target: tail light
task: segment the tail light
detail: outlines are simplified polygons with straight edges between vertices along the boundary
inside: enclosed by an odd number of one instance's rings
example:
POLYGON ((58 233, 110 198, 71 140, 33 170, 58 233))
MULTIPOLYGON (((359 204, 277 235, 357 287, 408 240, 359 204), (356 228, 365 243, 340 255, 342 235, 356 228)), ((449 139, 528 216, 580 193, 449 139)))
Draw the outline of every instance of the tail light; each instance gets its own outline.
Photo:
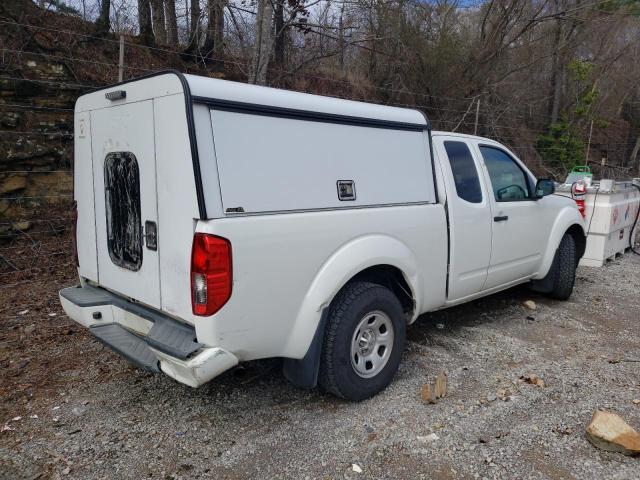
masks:
POLYGON ((229 241, 223 238, 208 234, 196 233, 193 240, 191 263, 191 293, 193 314, 200 316, 210 316, 217 312, 230 299, 232 287, 232 260, 231 245, 229 241))
POLYGON ((78 217, 77 202, 74 201, 73 206, 71 221, 72 227, 72 248, 75 265, 77 267, 79 267, 78 251, 77 244, 77 225, 78 217))
POLYGON ((572 185, 573 193, 573 197, 578 207, 579 211, 584 219, 586 215, 585 208, 585 196, 587 191, 587 187, 585 183, 580 180, 572 185))

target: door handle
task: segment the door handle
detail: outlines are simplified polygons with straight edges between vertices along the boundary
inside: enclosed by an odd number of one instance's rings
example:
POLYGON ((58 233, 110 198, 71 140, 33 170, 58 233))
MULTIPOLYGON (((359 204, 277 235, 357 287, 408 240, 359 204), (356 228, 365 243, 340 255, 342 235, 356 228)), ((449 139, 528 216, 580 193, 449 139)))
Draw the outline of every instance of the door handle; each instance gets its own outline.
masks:
POLYGON ((495 216, 494 218, 494 222, 499 222, 506 221, 508 220, 508 216, 504 215, 506 216, 495 216))
POLYGON ((156 222, 146 220, 145 223, 145 227, 143 237, 145 241, 146 247, 150 250, 157 251, 157 226, 156 222))

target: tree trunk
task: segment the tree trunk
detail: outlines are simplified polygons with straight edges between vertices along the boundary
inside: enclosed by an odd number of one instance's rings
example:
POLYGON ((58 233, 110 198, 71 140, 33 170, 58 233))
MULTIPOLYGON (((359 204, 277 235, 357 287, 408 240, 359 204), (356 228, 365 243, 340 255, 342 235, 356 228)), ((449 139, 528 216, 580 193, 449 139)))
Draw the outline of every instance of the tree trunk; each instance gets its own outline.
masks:
POLYGON ((346 72, 345 67, 345 47, 344 24, 344 14, 345 6, 343 2, 341 9, 339 20, 338 40, 339 54, 339 66, 341 75, 344 76, 346 72))
POLYGON ((199 0, 190 0, 191 11, 190 14, 190 20, 191 26, 189 36, 189 43, 186 50, 187 53, 193 53, 197 51, 199 47, 200 43, 200 17, 201 13, 199 0))
POLYGON ((273 45, 272 25, 273 17, 273 6, 270 0, 258 0, 258 6, 256 18, 256 37, 253 52, 252 60, 249 71, 249 76, 248 80, 250 84, 267 85, 267 72, 269 60, 273 45))
POLYGON ((214 61, 222 61, 224 41, 224 9, 226 5, 226 0, 208 0, 207 8, 208 22, 204 46, 203 48, 207 55, 211 56, 214 61))
POLYGON ((165 11, 167 27, 167 42, 171 45, 178 45, 178 36, 176 11, 175 0, 165 0, 165 11))
MULTIPOLYGON (((552 99, 549 112, 550 116, 550 124, 557 123, 559 116, 564 78, 564 68, 562 55, 559 50, 562 39, 563 22, 563 18, 558 18, 555 23, 554 42, 553 41, 552 74, 551 78, 552 88, 552 99)), ((560 10, 559 1, 555 1, 556 12, 560 10)))
POLYGON ((164 4, 163 0, 151 0, 153 29, 154 31, 156 41, 161 44, 166 44, 167 40, 166 30, 165 25, 164 4))
POLYGON ((636 167, 636 162, 640 148, 640 135, 638 135, 634 146, 630 156, 629 163, 632 169, 632 176, 638 175, 640 178, 640 162, 636 167))
POLYGON ((100 14, 96 22, 96 30, 99 35, 104 35, 108 33, 110 29, 110 12, 111 0, 102 0, 100 8, 100 14))
POLYGON ((274 59, 275 63, 280 66, 285 65, 285 55, 286 29, 284 19, 284 0, 276 0, 275 10, 274 14, 275 30, 274 59))
POLYGON ((138 0, 138 11, 139 31, 140 29, 139 38, 144 45, 153 45, 155 41, 152 25, 150 0, 138 0))

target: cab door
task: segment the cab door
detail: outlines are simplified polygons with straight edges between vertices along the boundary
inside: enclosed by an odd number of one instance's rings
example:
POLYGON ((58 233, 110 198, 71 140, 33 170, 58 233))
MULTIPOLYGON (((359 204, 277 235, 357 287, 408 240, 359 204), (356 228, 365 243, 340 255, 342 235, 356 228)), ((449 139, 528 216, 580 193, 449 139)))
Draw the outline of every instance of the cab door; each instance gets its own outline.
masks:
POLYGON ((450 248, 448 284, 448 301, 455 301, 480 292, 485 284, 491 253, 491 209, 485 177, 481 173, 481 166, 477 153, 464 137, 434 135, 434 146, 439 158, 444 159, 441 163, 447 194, 447 206, 449 222, 449 238, 450 248))
POLYGON ((547 244, 552 222, 548 220, 543 202, 534 198, 534 180, 524 166, 505 150, 496 145, 479 142, 476 147, 482 158, 484 175, 489 186, 492 222, 492 237, 491 258, 484 289, 489 289, 527 278, 536 273, 539 267, 544 249, 547 244))

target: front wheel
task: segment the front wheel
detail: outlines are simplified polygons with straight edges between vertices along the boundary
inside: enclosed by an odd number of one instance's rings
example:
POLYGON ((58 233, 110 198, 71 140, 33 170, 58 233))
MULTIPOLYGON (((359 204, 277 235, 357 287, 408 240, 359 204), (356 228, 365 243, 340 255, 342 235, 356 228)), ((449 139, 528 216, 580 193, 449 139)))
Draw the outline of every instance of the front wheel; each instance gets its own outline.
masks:
POLYGON ((362 281, 356 281, 345 286, 331 304, 322 350, 319 377, 319 383, 327 391, 345 399, 358 401, 371 397, 385 388, 390 383, 398 368, 405 341, 405 321, 402 307, 398 299, 389 289, 374 283, 362 281))
POLYGON ((569 234, 565 234, 562 239, 554 257, 552 265, 548 274, 541 280, 534 282, 534 289, 546 294, 552 298, 562 300, 568 299, 571 295, 575 281, 576 269, 578 261, 576 244, 573 236, 569 234))

